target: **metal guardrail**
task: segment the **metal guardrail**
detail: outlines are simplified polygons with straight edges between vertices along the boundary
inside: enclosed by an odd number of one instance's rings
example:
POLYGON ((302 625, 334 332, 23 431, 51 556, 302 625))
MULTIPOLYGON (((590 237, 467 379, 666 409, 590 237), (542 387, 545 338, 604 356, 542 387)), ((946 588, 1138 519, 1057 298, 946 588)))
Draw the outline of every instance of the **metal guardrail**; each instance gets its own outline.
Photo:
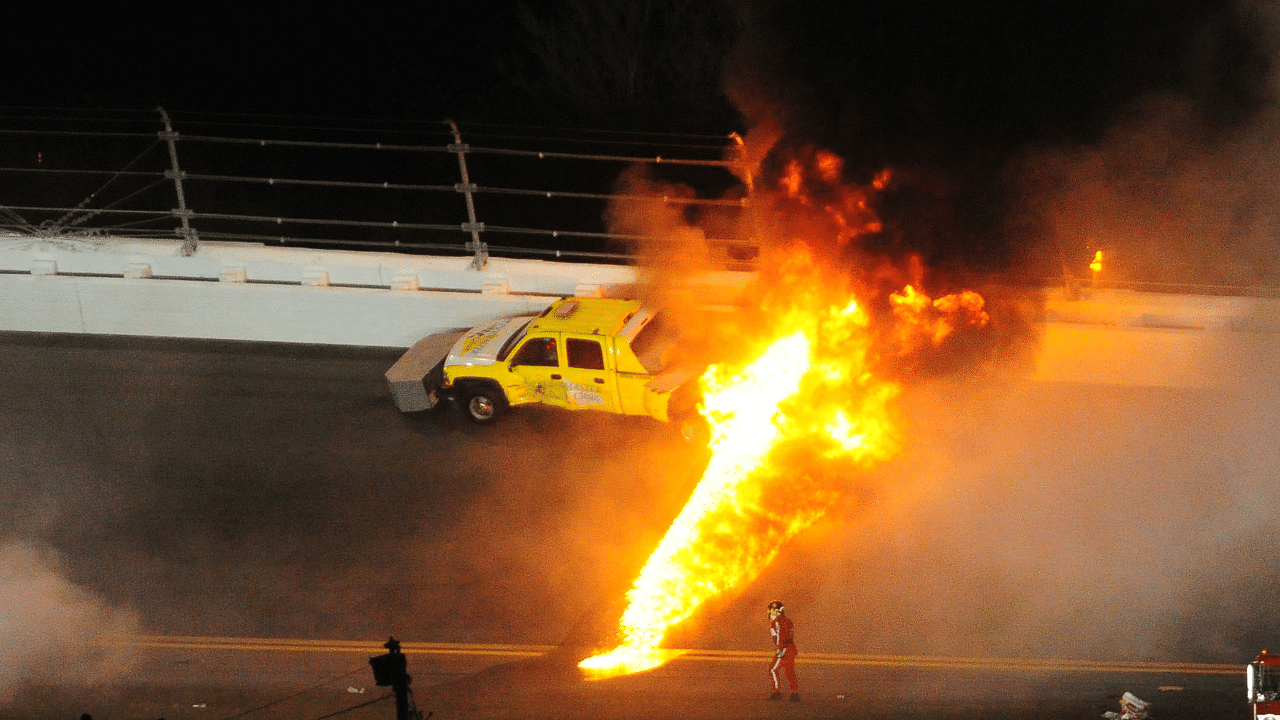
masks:
MULTIPOLYGON (((476 125, 468 131, 489 144, 466 143, 460 123, 380 123, 326 119, 319 124, 281 124, 277 118, 175 114, 186 125, 223 132, 180 133, 167 110, 156 108, 153 114, 129 111, 53 115, 15 109, 0 115, 0 134, 12 139, 0 151, 0 176, 18 177, 17 190, 0 199, 0 228, 40 237, 99 235, 182 238, 184 255, 197 252, 202 239, 285 245, 470 254, 473 268, 483 268, 490 254, 622 262, 635 261, 634 243, 668 240, 610 232, 603 218, 606 203, 620 200, 739 212, 748 200, 721 200, 723 191, 737 182, 730 170, 738 146, 730 136, 720 137, 476 125), (623 168, 639 164, 662 168, 663 180, 708 190, 658 197, 597 190, 612 185, 623 168), (446 165, 422 160, 428 157, 456 160, 456 176, 448 178, 446 165), (51 201, 78 191, 85 194, 78 203, 51 201), (502 163, 477 169, 475 158, 499 158, 502 163), (136 132, 137 126, 157 123, 163 128, 154 132, 136 132), (478 172, 498 182, 480 184, 471 180, 478 172), (477 195, 494 200, 482 212, 477 195), (175 228, 156 228, 164 220, 177 220, 175 228), (168 157, 151 152, 163 142, 168 157), (503 214, 504 203, 519 207, 503 214), (529 187, 541 178, 546 187, 529 187)), ((729 237, 708 240, 723 251, 723 266, 743 270, 751 265, 751 238, 729 237)))
MULTIPOLYGON (((0 182, 0 212, 0 228, 37 237, 102 236, 181 238, 184 254, 196 253, 202 240, 263 243, 267 245, 471 256, 473 269, 483 268, 490 255, 635 264, 638 244, 679 241, 611 231, 604 217, 608 204, 675 206, 688 216, 717 217, 721 222, 689 224, 727 228, 705 242, 714 252, 708 264, 731 270, 755 270, 756 238, 740 235, 751 192, 736 164, 742 145, 737 137, 430 122, 300 118, 155 111, 49 111, 0 108, 0 182), (643 165, 658 182, 682 186, 681 191, 647 196, 614 187, 622 171, 643 165)), ((1065 286, 1069 294, 1088 286, 1168 293, 1280 298, 1280 288, 1130 281, 1088 276, 1083 262, 1073 278, 1064 261, 1065 278, 1011 277, 1018 285, 1065 286)))

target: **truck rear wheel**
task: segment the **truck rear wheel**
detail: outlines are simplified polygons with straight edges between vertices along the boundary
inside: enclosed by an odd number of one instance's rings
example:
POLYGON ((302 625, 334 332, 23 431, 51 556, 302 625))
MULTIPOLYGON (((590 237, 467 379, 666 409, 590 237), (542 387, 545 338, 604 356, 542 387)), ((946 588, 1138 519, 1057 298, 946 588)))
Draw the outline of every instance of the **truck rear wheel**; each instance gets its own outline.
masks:
POLYGON ((705 447, 709 445, 711 437, 710 425, 700 413, 694 412, 678 417, 674 421, 679 429, 682 438, 687 442, 697 447, 705 447))
POLYGON ((483 388, 475 388, 467 392, 464 397, 464 409, 468 417, 474 422, 482 425, 492 423, 502 412, 504 405, 503 400, 491 391, 483 388))

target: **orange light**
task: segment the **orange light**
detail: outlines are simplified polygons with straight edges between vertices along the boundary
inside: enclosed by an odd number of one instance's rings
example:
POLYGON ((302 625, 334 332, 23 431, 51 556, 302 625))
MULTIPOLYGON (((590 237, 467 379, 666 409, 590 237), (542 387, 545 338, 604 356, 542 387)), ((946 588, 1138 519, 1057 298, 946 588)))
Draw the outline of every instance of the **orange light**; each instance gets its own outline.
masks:
POLYGON ((818 172, 823 181, 829 184, 835 184, 839 182, 842 174, 844 161, 838 156, 828 151, 819 151, 815 158, 815 164, 818 172))
POLYGON ((985 301, 978 293, 970 291, 947 295, 933 300, 908 284, 900 291, 889 295, 894 316, 899 322, 895 329, 900 354, 908 354, 920 348, 921 339, 928 339, 934 347, 940 344, 954 332, 958 321, 971 326, 980 327, 988 324, 989 316, 984 309, 985 301))
POLYGON ((1097 250, 1093 260, 1089 265, 1089 269, 1095 273, 1099 273, 1103 267, 1103 254, 1101 250, 1097 250))
POLYGON ((788 197, 795 198, 799 198, 803 180, 803 166, 796 160, 792 160, 788 165, 785 175, 778 181, 785 191, 788 197))

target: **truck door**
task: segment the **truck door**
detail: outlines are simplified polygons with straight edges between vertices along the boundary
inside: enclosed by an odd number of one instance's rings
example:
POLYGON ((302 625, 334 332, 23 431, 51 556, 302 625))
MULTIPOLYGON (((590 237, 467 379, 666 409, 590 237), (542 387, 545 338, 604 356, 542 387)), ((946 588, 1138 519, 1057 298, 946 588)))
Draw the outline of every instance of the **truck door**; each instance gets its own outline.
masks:
POLYGON ((515 351, 509 365, 510 370, 522 379, 522 384, 509 390, 510 401, 514 404, 537 402, 564 407, 570 407, 561 367, 558 332, 528 336, 515 351))
POLYGON ((568 407, 576 409, 592 409, 618 412, 618 402, 614 368, 607 367, 605 351, 600 337, 580 337, 566 336, 564 340, 565 346, 566 366, 563 370, 563 378, 568 398, 568 407))

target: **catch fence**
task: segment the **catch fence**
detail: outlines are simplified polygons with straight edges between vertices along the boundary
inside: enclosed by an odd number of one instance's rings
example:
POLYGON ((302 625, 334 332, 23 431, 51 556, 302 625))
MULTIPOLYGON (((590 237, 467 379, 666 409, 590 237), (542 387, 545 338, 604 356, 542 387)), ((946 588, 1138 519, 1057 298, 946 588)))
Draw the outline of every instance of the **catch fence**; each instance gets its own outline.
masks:
POLYGON ((482 268, 490 255, 632 263, 641 244, 689 241, 610 230, 605 216, 611 204, 624 203, 717 229, 720 236, 703 238, 715 265, 749 270, 756 254, 752 238, 741 233, 740 219, 750 200, 733 170, 739 145, 735 136, 682 135, 461 123, 304 118, 154 111, 76 111, 10 107, 0 113, 0 229, 43 238, 98 236, 182 238, 184 255, 197 252, 202 241, 256 242, 271 245, 471 256, 473 267, 482 268), (641 180, 647 190, 637 193, 617 184, 624 172, 641 180))
MULTIPOLYGON (((43 238, 89 237, 182 238, 184 255, 197 252, 202 241, 241 242, 278 246, 469 256, 473 267, 483 269, 490 255, 636 265, 642 247, 689 243, 706 268, 757 270, 758 248, 737 137, 422 121, 290 117, 153 110, 93 110, 0 108, 0 232, 43 238), (610 223, 608 215, 622 208, 633 222, 610 223), (656 228, 700 228, 664 234, 656 228), (655 222, 634 222, 647 211, 655 222)), ((1102 273, 1088 270, 1092 254, 1053 252, 1048 242, 1024 267, 989 276, 1010 285, 1063 286, 1072 297, 1091 287, 1183 294, 1280 297, 1279 287, 1157 281, 1122 270, 1125 258, 1107 255, 1102 273)), ((944 274, 962 280, 971 270, 947 267, 944 274)))

